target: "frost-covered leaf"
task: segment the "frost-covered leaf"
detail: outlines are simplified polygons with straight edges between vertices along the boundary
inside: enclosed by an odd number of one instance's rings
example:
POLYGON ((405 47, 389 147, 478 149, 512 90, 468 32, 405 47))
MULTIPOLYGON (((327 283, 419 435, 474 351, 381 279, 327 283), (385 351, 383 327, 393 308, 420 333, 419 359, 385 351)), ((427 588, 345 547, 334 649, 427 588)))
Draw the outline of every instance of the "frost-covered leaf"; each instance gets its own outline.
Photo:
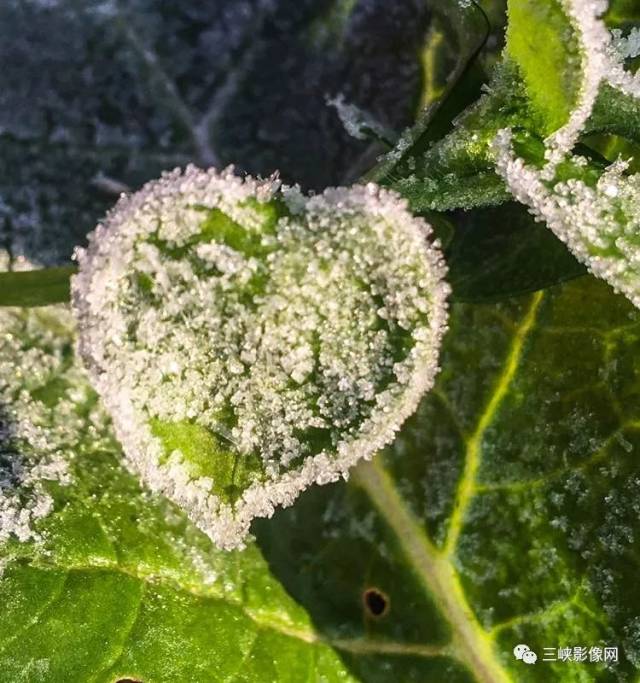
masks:
POLYGON ((508 37, 505 56, 514 61, 524 82, 533 112, 537 115, 537 130, 546 132, 547 157, 551 163, 559 163, 563 155, 569 153, 582 134, 593 132, 615 132, 637 140, 638 134, 638 98, 640 94, 640 81, 634 75, 633 61, 640 55, 640 36, 638 26, 626 27, 624 17, 625 10, 602 0, 556 0, 542 4, 519 0, 510 4, 508 37), (626 28, 610 28, 617 24, 626 28))
POLYGON ((534 215, 548 226, 594 274, 602 278, 640 307, 640 174, 625 175, 627 164, 623 162, 616 163, 602 172, 598 169, 592 169, 585 158, 576 156, 566 160, 550 179, 545 169, 541 170, 527 164, 513 153, 509 131, 502 131, 496 142, 499 153, 498 168, 516 198, 531 208, 534 215))
MULTIPOLYGON (((481 98, 455 120, 449 132, 430 126, 429 115, 405 136, 371 176, 389 185, 407 197, 415 211, 443 211, 496 205, 508 200, 509 191, 495 170, 496 159, 492 143, 500 128, 511 128, 545 144, 545 155, 550 164, 558 164, 582 137, 589 144, 590 135, 621 135, 636 141, 640 135, 640 111, 637 98, 640 87, 629 71, 624 70, 613 39, 601 17, 607 5, 599 0, 554 0, 548 3, 515 0, 512 4, 504 58, 493 74, 481 98), (421 134, 429 144, 414 144, 421 134)), ((635 33, 627 31, 626 55, 634 52, 635 33)))
POLYGON ((256 525, 258 539, 273 569, 288 590, 327 629, 352 636, 367 628, 379 642, 400 633, 407 646, 401 652, 346 659, 364 681, 474 681, 484 683, 617 683, 636 680, 640 669, 637 510, 640 441, 638 400, 640 384, 636 361, 640 347, 640 313, 603 283, 588 275, 550 290, 496 305, 453 305, 449 331, 443 350, 443 368, 435 387, 383 457, 357 467, 349 482, 305 492, 294 507, 256 525), (544 649, 571 647, 619 647, 618 663, 542 661, 544 649), (381 618, 371 614, 363 627, 359 597, 352 589, 354 583, 383 595, 385 611, 381 618), (516 661, 512 653, 516 643, 527 643, 539 656, 535 667, 516 661), (464 663, 472 673, 444 667, 464 663), (405 567, 413 567, 414 577, 404 576, 405 567))
POLYGON ((552 102, 563 89, 567 92, 566 111, 556 110, 564 123, 544 140, 544 159, 531 159, 514 145, 514 125, 506 127, 498 133, 492 145, 498 172, 515 198, 528 206, 535 217, 544 222, 567 244, 575 256, 593 272, 640 306, 640 257, 638 237, 640 230, 639 176, 629 171, 631 162, 620 160, 605 169, 593 164, 589 147, 577 148, 583 155, 574 154, 573 150, 580 137, 611 154, 634 149, 633 144, 620 144, 606 138, 609 134, 623 135, 633 141, 640 135, 640 80, 625 64, 625 59, 636 55, 635 33, 631 32, 624 43, 620 35, 612 36, 600 17, 606 8, 605 3, 589 0, 565 0, 541 9, 531 4, 514 2, 512 13, 521 23, 512 29, 516 39, 506 47, 523 72, 531 103, 541 111, 546 107, 550 124, 552 102), (581 63, 581 84, 577 96, 572 96, 569 89, 560 83, 550 84, 548 92, 544 92, 543 76, 524 31, 527 18, 533 13, 550 12, 555 15, 560 7, 564 8, 577 33, 579 59, 561 55, 560 45, 553 45, 546 59, 581 63), (541 100, 536 104, 535 83, 539 86, 541 100))
MULTIPOLYGON (((495 172, 495 158, 491 144, 498 131, 505 127, 516 127, 542 138, 548 137, 548 156, 556 159, 571 149, 592 111, 608 59, 606 30, 599 17, 606 7, 597 0, 552 0, 542 3, 526 0, 515 0, 510 4, 509 20, 504 60, 485 89, 485 94, 461 116, 455 120, 452 131, 442 131, 432 125, 429 112, 400 142, 381 164, 372 177, 386 182, 409 199, 414 210, 447 210, 500 204, 508 199, 508 190, 495 172)), ((473 12, 473 3, 467 3, 467 11, 473 12)))
POLYGON ((57 307, 32 310, 0 309, 0 426, 0 588, 3 598, 3 614, 0 620, 0 670, 4 681, 63 683, 70 681, 104 683, 122 680, 203 683, 214 680, 296 683, 302 680, 354 681, 334 650, 314 628, 307 614, 285 593, 254 546, 240 553, 219 551, 174 508, 164 500, 141 490, 134 476, 124 469, 108 420, 73 353, 74 327, 69 311, 57 307))
POLYGON ((573 112, 579 105, 584 76, 584 64, 585 50, 576 16, 580 5, 586 6, 587 3, 570 0, 549 0, 543 3, 532 0, 510 0, 508 7, 508 22, 506 52, 517 66, 526 88, 539 128, 550 134, 567 124, 573 112))
POLYGON ((177 4, 158 0, 51 0, 4 0, 0 5, 0 88, 0 244, 15 256, 25 255, 39 264, 56 265, 65 262, 123 190, 135 189, 164 170, 191 162, 209 166, 215 160, 267 176, 277 167, 288 181, 319 189, 340 182, 369 144, 349 137, 324 97, 342 94, 390 129, 401 130, 411 119, 420 88, 419 48, 430 16, 424 0, 360 0, 353 2, 326 0, 182 0, 177 4))
POLYGON ((433 3, 434 18, 425 42, 423 57, 425 87, 423 93, 425 108, 418 117, 416 123, 405 131, 392 151, 380 157, 377 165, 367 173, 367 178, 390 185, 404 192, 417 210, 427 207, 442 209, 447 202, 447 189, 455 192, 455 188, 448 188, 445 179, 441 188, 435 189, 438 176, 438 158, 430 162, 437 168, 422 167, 422 155, 430 156, 427 150, 450 130, 452 119, 476 100, 483 78, 472 65, 487 37, 489 26, 481 9, 473 2, 450 2, 439 0, 433 3), (425 188, 422 193, 412 192, 405 183, 415 183, 425 177, 425 188), (440 51, 445 56, 439 56, 440 65, 436 67, 435 60, 440 51), (437 67, 441 71, 439 75, 434 72, 437 67), (405 185, 398 187, 402 181, 405 185))
POLYGON ((444 267, 439 250, 428 244, 430 230, 423 220, 412 217, 402 199, 373 185, 333 189, 306 199, 297 189, 281 188, 276 180, 258 181, 189 167, 183 175, 178 169, 121 202, 91 237, 88 251, 79 251, 80 272, 72 281, 74 307, 80 323, 80 350, 132 466, 153 490, 162 491, 184 508, 195 523, 222 547, 240 545, 253 517, 270 515, 276 505, 289 505, 309 484, 334 481, 362 458, 368 458, 389 441, 432 383, 438 366, 438 351, 446 323, 444 267))

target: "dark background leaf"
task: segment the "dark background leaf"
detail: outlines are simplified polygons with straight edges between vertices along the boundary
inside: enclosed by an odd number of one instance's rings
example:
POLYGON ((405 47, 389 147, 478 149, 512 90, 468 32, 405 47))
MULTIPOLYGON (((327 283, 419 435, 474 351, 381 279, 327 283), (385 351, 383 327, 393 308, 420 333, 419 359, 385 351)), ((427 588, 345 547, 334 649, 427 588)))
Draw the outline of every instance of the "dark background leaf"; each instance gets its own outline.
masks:
POLYGON ((485 652, 473 668, 478 681, 530 683, 619 683, 635 680, 640 663, 637 518, 639 425, 638 404, 640 377, 634 363, 640 342, 639 311, 600 281, 588 275, 546 291, 497 304, 454 304, 437 384, 405 426, 395 443, 372 463, 358 466, 349 482, 306 492, 292 509, 278 511, 273 520, 256 523, 259 542, 275 574, 326 633, 368 637, 379 643, 396 636, 408 644, 403 652, 344 657, 356 674, 368 681, 466 681, 465 673, 454 666, 455 658, 485 652), (541 662, 543 647, 619 646, 619 664, 541 662), (385 594, 389 606, 383 618, 374 618, 361 600, 369 588, 385 594), (528 643, 540 658, 535 667, 515 661, 511 649, 519 642, 528 643))
POLYGON ((325 96, 341 93, 390 129, 399 130, 412 121, 422 82, 420 50, 430 14, 423 0, 399 0, 391 5, 381 0, 255 0, 165 3, 160 0, 105 0, 41 2, 9 0, 0 6, 0 215, 0 244, 15 256, 23 254, 41 264, 63 263, 124 189, 134 189, 163 170, 192 161, 202 165, 235 163, 242 170, 267 175, 279 168, 284 179, 316 190, 339 182, 370 145, 347 135, 334 109, 326 105, 325 96))
POLYGON ((467 212, 461 211, 455 212, 449 217, 453 226, 453 234, 445 251, 454 301, 471 302, 493 301, 546 288, 584 274, 587 269, 574 258, 563 243, 542 223, 535 221, 524 206, 512 201, 500 206, 467 212))

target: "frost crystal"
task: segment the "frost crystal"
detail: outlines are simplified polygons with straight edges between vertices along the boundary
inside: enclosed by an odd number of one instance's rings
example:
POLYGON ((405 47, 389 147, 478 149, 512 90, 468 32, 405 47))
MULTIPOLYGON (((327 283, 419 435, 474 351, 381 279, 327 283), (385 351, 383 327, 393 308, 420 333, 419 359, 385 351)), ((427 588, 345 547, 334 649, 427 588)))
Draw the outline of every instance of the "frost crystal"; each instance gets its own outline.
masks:
POLYGON ((54 503, 50 486, 68 485, 71 481, 69 463, 78 448, 78 432, 92 433, 92 410, 78 410, 79 386, 84 386, 91 393, 81 368, 69 363, 68 356, 73 320, 69 312, 59 307, 39 310, 0 309, 0 394, 2 401, 0 408, 0 544, 12 538, 21 541, 41 541, 38 523, 52 511, 54 503))
POLYGON ((276 505, 289 505, 308 485, 334 481, 389 442, 435 379, 441 338, 446 327, 445 269, 437 246, 429 246, 430 228, 408 213, 404 200, 375 186, 330 189, 309 198, 272 180, 239 179, 229 169, 221 174, 189 167, 184 174, 176 169, 121 202, 91 236, 88 249, 76 252, 81 270, 72 283, 73 304, 80 328, 79 350, 108 409, 132 467, 152 489, 164 493, 185 509, 193 521, 223 549, 241 545, 253 517, 271 515, 276 505))
POLYGON ((387 132, 383 126, 375 120, 372 116, 355 105, 346 102, 344 95, 341 93, 334 98, 327 97, 326 100, 327 105, 334 107, 346 132, 355 139, 360 140, 365 140, 369 138, 373 135, 383 139, 387 136, 387 132))
POLYGON ((634 98, 640 97, 640 79, 624 69, 623 58, 635 54, 638 48, 638 33, 633 30, 623 44, 620 32, 612 36, 600 18, 608 4, 599 0, 564 0, 565 9, 579 33, 583 55, 581 96, 566 125, 546 140, 546 165, 541 169, 527 165, 524 159, 517 158, 513 150, 511 130, 504 129, 499 132, 493 144, 497 170, 516 199, 529 206, 533 215, 546 222, 556 235, 566 243, 577 258, 587 265, 594 274, 604 279, 640 308, 640 175, 627 175, 628 163, 619 160, 602 173, 590 171, 588 159, 570 154, 591 115, 602 84, 607 84, 634 98))
POLYGON ((582 80, 579 99, 566 124, 547 139, 547 157, 549 165, 546 171, 547 176, 552 175, 553 169, 572 148, 592 112, 602 81, 607 75, 610 64, 610 34, 599 17, 607 10, 607 3, 602 0, 564 0, 563 5, 577 32, 582 54, 582 80))
POLYGON ((632 73, 624 69, 624 60, 640 56, 640 29, 634 28, 626 38, 622 38, 621 31, 612 31, 612 39, 607 49, 608 59, 606 80, 611 85, 632 98, 640 98, 640 75, 632 73))
POLYGON ((632 59, 640 56, 640 28, 634 26, 625 37, 620 29, 615 29, 611 31, 614 47, 617 54, 618 58, 623 60, 632 59))
POLYGON ((609 167, 597 180, 592 182, 580 177, 585 161, 582 157, 572 157, 565 162, 564 175, 571 169, 574 177, 560 181, 547 179, 544 172, 528 165, 513 153, 510 130, 501 130, 494 145, 497 156, 497 170, 504 179, 517 200, 529 206, 534 216, 544 221, 558 237, 566 243, 577 258, 588 266, 593 274, 606 280, 618 291, 626 295, 636 306, 640 308, 640 175, 624 176, 628 164, 619 162, 609 167))

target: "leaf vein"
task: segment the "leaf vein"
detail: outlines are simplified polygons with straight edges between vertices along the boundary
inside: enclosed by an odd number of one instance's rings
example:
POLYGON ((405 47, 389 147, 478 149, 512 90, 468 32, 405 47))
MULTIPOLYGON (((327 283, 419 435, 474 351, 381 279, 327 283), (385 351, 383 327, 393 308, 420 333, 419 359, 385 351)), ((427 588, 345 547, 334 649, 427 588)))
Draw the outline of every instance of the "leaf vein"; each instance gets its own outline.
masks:
POLYGON ((519 366, 528 336, 534 327, 538 310, 544 297, 544 292, 537 292, 532 298, 530 306, 515 333, 501 373, 497 379, 488 402, 481 414, 475 428, 466 442, 465 464, 457 490, 449 525, 447 538, 443 551, 448 557, 455 552, 465 521, 466 514, 473 498, 482 452, 482 443, 484 435, 495 418, 504 399, 508 393, 519 366))

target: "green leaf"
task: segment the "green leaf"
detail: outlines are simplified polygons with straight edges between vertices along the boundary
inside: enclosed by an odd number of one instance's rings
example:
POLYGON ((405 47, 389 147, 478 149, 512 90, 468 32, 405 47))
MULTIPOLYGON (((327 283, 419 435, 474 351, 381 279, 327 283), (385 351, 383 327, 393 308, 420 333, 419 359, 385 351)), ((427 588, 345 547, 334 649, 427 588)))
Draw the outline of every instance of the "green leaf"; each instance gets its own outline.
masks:
POLYGON ((260 180, 191 167, 169 173, 122 200, 90 238, 88 249, 76 252, 81 269, 73 282, 73 308, 79 323, 79 349, 109 413, 129 461, 145 483, 183 507, 193 521, 224 549, 241 545, 254 516, 270 516, 275 506, 291 504, 303 489, 342 477, 359 459, 368 458, 389 442, 433 382, 441 340, 446 326, 446 271, 439 248, 430 244, 429 226, 409 213, 401 197, 372 185, 330 189, 307 198, 294 188, 282 188, 276 179, 260 180))
POLYGON ((0 306, 43 306, 57 303, 68 302, 70 297, 70 279, 77 269, 72 266, 67 266, 30 271, 23 271, 0 273, 0 306))
POLYGON ((517 64, 533 108, 538 129, 547 134, 551 134, 566 124, 580 97, 582 56, 582 46, 562 0, 549 0, 542 2, 535 0, 509 0, 506 54, 517 64))
POLYGON ((529 109, 528 96, 513 64, 506 62, 497 68, 483 96, 454 121, 453 130, 440 140, 431 143, 422 150, 418 147, 409 147, 407 156, 400 156, 403 142, 389 157, 399 156, 397 162, 387 168, 381 167, 386 175, 383 181, 408 199, 414 211, 444 211, 498 205, 506 201, 511 196, 503 181, 495 172, 495 156, 491 144, 500 129, 507 127, 530 130, 535 128, 529 109))
MULTIPOLYGON (((640 598, 637 588, 637 541, 633 535, 639 473, 634 454, 640 445, 637 408, 640 386, 634 363, 640 346, 640 313, 603 283, 586 276, 546 292, 500 304, 454 306, 439 381, 394 444, 372 463, 356 468, 351 481, 308 490, 294 506, 254 525, 267 564, 253 544, 241 552, 219 552, 166 501, 140 490, 136 480, 121 467, 105 415, 72 357, 73 330, 67 313, 51 309, 1 311, 0 363, 22 369, 2 391, 11 413, 4 423, 23 425, 8 447, 33 476, 20 484, 22 509, 33 510, 34 481, 54 499, 54 509, 29 519, 35 538, 5 541, 2 549, 4 617, 0 624, 0 664, 9 680, 91 680, 108 683, 124 678, 198 683, 222 677, 248 681, 336 680, 479 683, 593 681, 598 683, 633 678, 640 660, 635 631, 640 598), (620 646, 619 664, 541 663, 527 670, 510 652, 521 641, 533 647, 620 646), (34 466, 61 459, 68 463, 69 483, 44 480, 34 466), (24 429, 35 418, 40 432, 24 429)), ((3 484, 3 501, 13 488, 3 484)))
POLYGON ((257 548, 253 545, 242 552, 220 552, 167 501, 141 490, 137 481, 124 467, 106 416, 73 356, 74 333, 69 312, 58 307, 32 311, 7 309, 0 310, 0 368, 13 367, 17 372, 2 376, 2 423, 0 455, 0 537, 2 541, 0 587, 3 597, 3 617, 0 621, 0 667, 5 681, 81 682, 110 683, 117 680, 196 682, 230 680, 253 682, 296 682, 317 677, 333 682, 354 680, 336 653, 313 626, 306 612, 291 599, 271 575, 257 548))
POLYGON ((444 252, 448 267, 448 280, 452 288, 451 300, 465 302, 495 301, 546 288, 584 274, 586 270, 569 252, 566 246, 543 224, 535 221, 526 208, 513 202, 508 202, 499 207, 480 209, 470 212, 457 212, 451 216, 453 235, 444 252))
POLYGON ((294 598, 309 609, 318 625, 352 636, 366 629, 378 642, 401 637, 407 645, 404 651, 346 659, 362 681, 444 681, 577 683, 635 680, 640 662, 636 628, 640 596, 637 586, 638 557, 637 520, 640 379, 634 363, 640 347, 640 313, 603 283, 586 276, 550 290, 496 305, 454 305, 439 381, 391 448, 371 464, 359 465, 349 483, 306 492, 293 509, 279 511, 273 520, 256 523, 259 541, 272 568, 294 598), (543 648, 619 646, 618 664, 542 662, 543 648), (384 617, 369 616, 364 627, 355 587, 384 595, 388 607, 384 617), (516 661, 511 651, 517 643, 527 643, 540 657, 535 667, 516 661), (472 674, 456 669, 462 663, 472 674))

